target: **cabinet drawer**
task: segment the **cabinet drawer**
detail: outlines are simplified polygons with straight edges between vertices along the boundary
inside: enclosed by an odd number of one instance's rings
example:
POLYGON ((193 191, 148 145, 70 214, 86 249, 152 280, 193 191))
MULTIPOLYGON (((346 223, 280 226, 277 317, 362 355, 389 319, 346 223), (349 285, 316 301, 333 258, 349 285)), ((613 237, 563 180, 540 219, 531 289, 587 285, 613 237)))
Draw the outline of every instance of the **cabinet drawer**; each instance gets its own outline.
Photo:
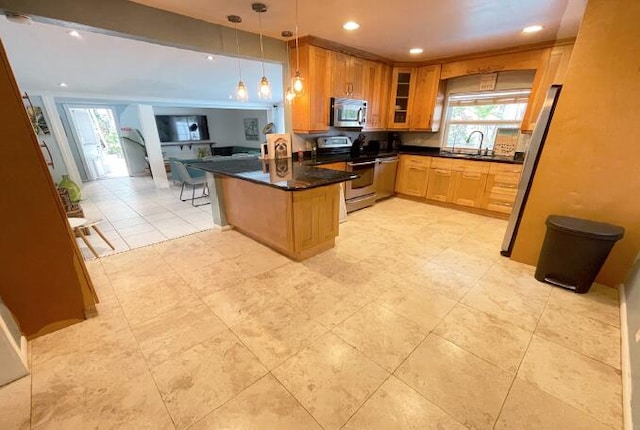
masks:
POLYGON ((441 169, 446 170, 452 170, 454 160, 455 161, 462 161, 460 160, 456 160, 438 157, 434 157, 431 162, 431 168, 441 169))
POLYGON ((490 173, 493 174, 510 173, 519 175, 522 171, 522 164, 498 163, 490 163, 490 173))
POLYGON ((487 209, 491 211, 507 214, 510 214, 512 210, 513 205, 511 202, 493 201, 489 201, 488 206, 487 204, 487 209))
POLYGON ((407 166, 422 167, 429 168, 431 164, 431 157, 425 156, 413 155, 409 155, 401 154, 400 159, 402 163, 406 163, 407 166))
POLYGON ((492 163, 480 161, 464 160, 464 172, 472 172, 488 174, 490 170, 490 167, 492 163))
POLYGON ((346 162, 336 162, 334 163, 330 163, 317 165, 316 167, 324 169, 346 171, 346 162))
POLYGON ((501 173, 502 174, 496 174, 493 178, 494 184, 498 184, 507 188, 517 188, 520 178, 519 174, 501 173))

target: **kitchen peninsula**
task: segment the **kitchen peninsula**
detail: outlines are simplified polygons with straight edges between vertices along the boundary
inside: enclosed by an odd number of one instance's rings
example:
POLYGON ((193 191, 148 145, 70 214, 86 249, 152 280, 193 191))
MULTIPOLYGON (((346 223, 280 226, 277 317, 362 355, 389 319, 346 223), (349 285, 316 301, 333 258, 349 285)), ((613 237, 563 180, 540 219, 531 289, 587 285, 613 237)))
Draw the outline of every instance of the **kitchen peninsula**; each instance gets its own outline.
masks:
POLYGON ((214 223, 223 229, 229 226, 295 260, 300 261, 332 248, 335 244, 335 238, 338 234, 340 183, 358 177, 350 173, 303 165, 289 158, 277 160, 263 160, 253 157, 227 160, 192 163, 188 167, 198 168, 207 172, 214 223))

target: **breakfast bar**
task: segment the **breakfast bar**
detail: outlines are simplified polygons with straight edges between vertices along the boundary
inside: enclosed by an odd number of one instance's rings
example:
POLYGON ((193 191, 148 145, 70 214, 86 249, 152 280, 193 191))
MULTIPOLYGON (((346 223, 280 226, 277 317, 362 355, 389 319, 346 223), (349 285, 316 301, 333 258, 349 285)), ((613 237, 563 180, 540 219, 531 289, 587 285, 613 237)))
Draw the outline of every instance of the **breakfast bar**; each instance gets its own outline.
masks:
POLYGON ((295 260, 300 261, 332 248, 338 232, 340 197, 340 183, 356 178, 355 174, 304 165, 289 158, 276 160, 263 160, 253 157, 190 163, 189 167, 201 169, 207 173, 214 222, 220 229, 233 228, 250 237, 295 260))

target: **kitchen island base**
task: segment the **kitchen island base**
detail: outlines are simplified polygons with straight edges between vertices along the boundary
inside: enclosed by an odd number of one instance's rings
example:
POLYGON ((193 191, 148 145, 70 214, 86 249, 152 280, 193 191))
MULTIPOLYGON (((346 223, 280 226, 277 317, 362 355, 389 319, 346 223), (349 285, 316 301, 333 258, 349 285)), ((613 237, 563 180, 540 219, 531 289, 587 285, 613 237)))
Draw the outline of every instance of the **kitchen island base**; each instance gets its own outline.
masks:
POLYGON ((228 177, 217 178, 223 206, 225 221, 240 232, 296 261, 300 261, 330 249, 335 246, 335 238, 338 234, 340 185, 335 184, 304 190, 290 191, 259 185, 249 181, 228 177))

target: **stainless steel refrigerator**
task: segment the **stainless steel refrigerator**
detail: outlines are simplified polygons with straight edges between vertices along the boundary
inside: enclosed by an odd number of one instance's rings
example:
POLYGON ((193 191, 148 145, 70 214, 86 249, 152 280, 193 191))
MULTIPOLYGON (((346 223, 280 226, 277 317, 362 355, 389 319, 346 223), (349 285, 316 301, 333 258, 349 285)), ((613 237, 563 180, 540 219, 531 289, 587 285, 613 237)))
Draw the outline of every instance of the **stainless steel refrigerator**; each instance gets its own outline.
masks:
POLYGON ((529 147, 525 155, 521 178, 519 183, 516 197, 501 247, 501 254, 510 257, 527 201, 539 160, 544 147, 550 125, 557 103, 561 90, 562 85, 552 85, 548 91, 529 144, 529 147))

